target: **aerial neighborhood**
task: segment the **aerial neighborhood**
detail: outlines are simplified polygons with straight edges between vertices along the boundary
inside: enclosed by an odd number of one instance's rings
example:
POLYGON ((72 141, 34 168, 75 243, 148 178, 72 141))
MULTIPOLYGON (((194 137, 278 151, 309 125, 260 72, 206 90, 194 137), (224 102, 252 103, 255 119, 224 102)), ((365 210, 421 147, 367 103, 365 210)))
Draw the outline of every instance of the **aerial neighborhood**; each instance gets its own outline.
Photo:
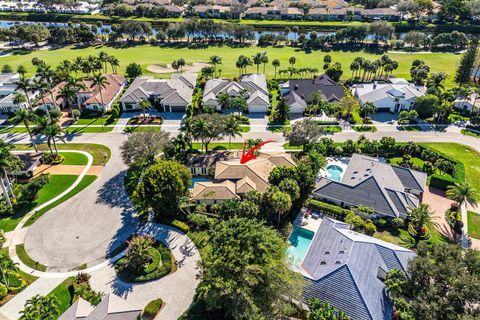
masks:
POLYGON ((106 0, 100 1, 38 0, 0 2, 0 23, 0 320, 160 320, 281 320, 443 320, 480 319, 480 8, 475 0, 106 0))

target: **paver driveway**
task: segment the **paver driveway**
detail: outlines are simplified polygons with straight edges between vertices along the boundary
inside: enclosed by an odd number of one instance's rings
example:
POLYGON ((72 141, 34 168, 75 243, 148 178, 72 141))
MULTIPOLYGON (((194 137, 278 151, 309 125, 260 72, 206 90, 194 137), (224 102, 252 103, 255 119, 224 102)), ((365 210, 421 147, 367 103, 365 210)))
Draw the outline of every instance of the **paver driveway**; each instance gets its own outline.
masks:
POLYGON ((138 221, 132 217, 134 211, 125 193, 123 180, 127 167, 123 164, 117 144, 109 144, 112 151, 111 159, 95 182, 80 193, 45 214, 28 229, 25 238, 25 246, 28 253, 33 259, 47 266, 49 271, 64 271, 74 269, 85 263, 91 265, 103 261, 108 251, 126 238, 136 229, 138 221))

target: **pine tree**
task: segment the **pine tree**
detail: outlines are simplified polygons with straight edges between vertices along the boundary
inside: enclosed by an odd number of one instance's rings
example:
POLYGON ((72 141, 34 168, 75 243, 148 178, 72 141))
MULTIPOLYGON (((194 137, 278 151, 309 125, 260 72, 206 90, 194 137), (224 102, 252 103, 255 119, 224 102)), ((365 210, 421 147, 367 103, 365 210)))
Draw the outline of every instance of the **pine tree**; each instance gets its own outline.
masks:
POLYGON ((455 80, 460 86, 464 83, 468 82, 476 59, 478 47, 479 42, 477 38, 473 38, 468 46, 467 50, 464 54, 461 59, 455 76, 455 80))

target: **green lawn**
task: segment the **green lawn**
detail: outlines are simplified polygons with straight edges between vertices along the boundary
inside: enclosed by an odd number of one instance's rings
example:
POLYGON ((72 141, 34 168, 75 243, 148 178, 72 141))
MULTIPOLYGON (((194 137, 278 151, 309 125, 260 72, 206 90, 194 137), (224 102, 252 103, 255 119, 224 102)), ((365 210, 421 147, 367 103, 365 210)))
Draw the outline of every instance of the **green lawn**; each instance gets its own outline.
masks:
POLYGON ((25 249, 24 244, 19 244, 21 245, 16 245, 16 252, 20 260, 26 265, 31 268, 41 271, 46 271, 47 267, 44 265, 40 263, 33 260, 27 253, 25 249))
POLYGON ((473 186, 478 190, 480 190, 480 152, 477 151, 467 146, 461 144, 453 143, 421 143, 421 145, 427 146, 433 149, 443 153, 463 163, 465 168, 465 172, 466 180, 473 186))
MULTIPOLYGON (((92 144, 70 143, 65 144, 63 143, 57 143, 58 150, 79 150, 87 152, 91 154, 93 158, 93 165, 103 165, 105 160, 105 154, 107 157, 107 161, 110 159, 111 153, 110 149, 107 146, 99 144, 92 144)), ((23 144, 15 144, 15 150, 33 150, 33 147, 31 145, 23 144)), ((48 150, 47 144, 38 145, 39 150, 48 150)))
POLYGON ((88 158, 83 154, 79 153, 67 152, 60 152, 60 153, 64 158, 64 159, 61 164, 66 165, 87 165, 88 162, 88 158))
POLYGON ((75 280, 75 277, 70 277, 66 279, 48 294, 49 297, 54 297, 58 300, 59 304, 58 306, 59 314, 63 313, 71 306, 72 302, 72 297, 70 293, 69 287, 72 285, 75 280))
POLYGON ((461 133, 465 135, 471 136, 473 137, 480 138, 480 133, 478 133, 465 129, 461 129, 461 133))
POLYGON ((377 130, 377 128, 375 126, 371 125, 366 126, 358 125, 354 125, 356 126, 352 126, 352 129, 357 132, 376 132, 377 130))
POLYGON ((74 196, 95 181, 97 177, 92 175, 86 175, 75 188, 65 195, 65 196, 49 205, 35 212, 26 222, 24 226, 29 226, 32 224, 40 217, 46 212, 55 207, 74 196))
MULTIPOLYGON (((211 150, 216 150, 214 149, 220 150, 231 149, 235 150, 239 150, 243 149, 243 143, 239 142, 231 142, 230 144, 230 148, 228 142, 213 142, 215 143, 210 143, 208 147, 210 151, 211 150)), ((192 143, 193 149, 200 149, 204 150, 204 146, 202 147, 201 143, 192 143)))
POLYGON ((0 229, 4 230, 5 232, 12 231, 20 221, 27 212, 31 211, 35 207, 40 205, 60 194, 73 184, 77 177, 76 175, 50 175, 49 182, 39 191, 38 196, 36 202, 27 206, 23 206, 18 209, 12 216, 6 216, 0 217, 0 229))
POLYGON ((68 127, 64 130, 66 134, 71 134, 88 133, 111 132, 113 129, 113 127, 107 127, 109 126, 101 127, 96 127, 84 126, 82 127, 68 127))
MULTIPOLYGON (((387 242, 406 247, 410 247, 415 243, 414 239, 405 228, 387 228, 383 229, 379 228, 377 232, 373 235, 374 237, 387 242)), ((450 242, 450 240, 444 236, 439 233, 436 229, 432 229, 430 235, 430 239, 426 240, 429 245, 440 243, 450 242)))
POLYGON ((478 239, 480 239, 480 214, 470 211, 467 212, 468 216, 468 232, 471 237, 478 239))
MULTIPOLYGON (((263 48, 253 47, 238 48, 211 46, 200 50, 195 48, 189 48, 182 44, 165 46, 141 45, 123 48, 108 46, 99 46, 77 49, 70 47, 59 49, 52 52, 46 50, 38 51, 27 51, 23 50, 2 58, 2 64, 9 64, 15 69, 20 65, 24 65, 27 69, 29 76, 34 74, 34 67, 30 64, 33 57, 41 59, 54 66, 64 59, 72 60, 78 56, 98 55, 99 51, 104 51, 108 54, 117 57, 120 61, 120 67, 119 72, 123 74, 127 65, 132 62, 140 64, 145 75, 159 75, 147 71, 148 65, 153 64, 165 65, 179 58, 184 58, 187 63, 200 62, 208 62, 211 55, 221 55, 223 62, 221 68, 223 77, 238 77, 238 69, 234 66, 239 55, 251 56, 260 51, 266 51, 270 61, 278 58, 281 64, 280 69, 288 67, 288 61, 290 57, 295 56, 297 61, 295 68, 317 66, 319 61, 323 61, 323 57, 327 54, 332 55, 332 62, 341 62, 344 71, 342 79, 347 79, 350 75, 348 68, 353 59, 359 56, 372 60, 379 59, 382 55, 364 52, 340 51, 332 51, 327 53, 319 51, 314 51, 309 54, 290 47, 271 47, 263 48)), ((432 72, 445 72, 450 75, 446 86, 452 86, 454 72, 461 56, 451 53, 433 53, 420 56, 430 68, 432 72)), ((420 55, 391 53, 390 57, 399 62, 399 68, 394 72, 394 76, 410 79, 410 68, 413 60, 418 59, 420 55)), ((274 69, 269 62, 266 72, 268 77, 273 77, 274 69)), ((246 71, 251 72, 255 70, 253 66, 246 71)), ((163 77, 169 76, 163 73, 163 77)))
POLYGON ((101 117, 93 117, 81 116, 74 125, 113 125, 117 123, 118 122, 118 118, 113 118, 113 117, 109 115, 105 115, 101 117))
POLYGON ((4 134, 7 133, 26 133, 28 132, 26 128, 24 127, 3 127, 1 128, 0 129, 0 133, 4 134))
POLYGON ((124 132, 129 133, 137 132, 156 131, 161 131, 162 129, 163 128, 159 125, 157 126, 127 126, 125 127, 124 132))

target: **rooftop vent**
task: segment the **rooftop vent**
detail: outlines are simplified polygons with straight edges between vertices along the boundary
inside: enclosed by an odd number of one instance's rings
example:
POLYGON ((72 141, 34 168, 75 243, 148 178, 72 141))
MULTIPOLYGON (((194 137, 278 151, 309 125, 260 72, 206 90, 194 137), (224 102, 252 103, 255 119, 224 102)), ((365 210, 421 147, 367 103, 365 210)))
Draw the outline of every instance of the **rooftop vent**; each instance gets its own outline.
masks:
POLYGON ((346 252, 344 250, 340 250, 339 253, 340 254, 344 254, 346 252))
POLYGON ((322 265, 326 265, 326 261, 321 261, 320 264, 322 265))
POLYGON ((334 263, 337 264, 341 264, 341 261, 338 260, 334 263))
POLYGON ((325 251, 325 255, 329 255, 330 253, 330 251, 325 251))

